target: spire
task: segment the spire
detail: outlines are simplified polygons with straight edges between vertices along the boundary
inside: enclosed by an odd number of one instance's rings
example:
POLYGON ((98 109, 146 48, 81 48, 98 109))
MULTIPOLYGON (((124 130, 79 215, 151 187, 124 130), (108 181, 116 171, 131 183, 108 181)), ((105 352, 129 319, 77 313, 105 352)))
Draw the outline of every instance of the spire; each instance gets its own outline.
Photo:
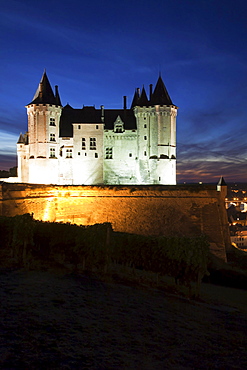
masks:
POLYGON ((55 95, 56 103, 58 104, 55 104, 61 106, 62 105, 61 102, 58 90, 58 86, 56 84, 55 87, 55 95))
POLYGON ((223 186, 227 186, 227 185, 222 175, 217 185, 223 186))
POLYGON ((143 86, 140 98, 139 97, 138 104, 140 106, 148 106, 149 104, 148 100, 144 86, 143 86))
POLYGON ((159 77, 153 93, 151 99, 151 105, 173 105, 172 101, 167 91, 163 81, 160 75, 159 76, 159 77))
POLYGON ((140 90, 136 89, 135 92, 134 96, 132 101, 131 108, 133 108, 138 105, 139 97, 140 99, 138 91, 140 90))
POLYGON ((140 90, 138 87, 135 91, 135 93, 132 101, 131 108, 134 108, 136 106, 149 106, 149 102, 147 96, 144 86, 143 87, 140 95, 140 90))
POLYGON ((23 135, 22 134, 21 132, 17 143, 18 144, 25 144, 25 140, 23 135))
POLYGON ((225 192, 224 196, 226 196, 227 192, 227 185, 223 177, 222 175, 217 185, 217 191, 219 191, 219 192, 223 190, 224 194, 225 192))
POLYGON ((61 107, 61 103, 59 95, 57 85, 56 88, 56 95, 54 95, 54 94, 47 76, 45 70, 44 72, 36 92, 31 103, 29 104, 45 104, 60 105, 61 107))

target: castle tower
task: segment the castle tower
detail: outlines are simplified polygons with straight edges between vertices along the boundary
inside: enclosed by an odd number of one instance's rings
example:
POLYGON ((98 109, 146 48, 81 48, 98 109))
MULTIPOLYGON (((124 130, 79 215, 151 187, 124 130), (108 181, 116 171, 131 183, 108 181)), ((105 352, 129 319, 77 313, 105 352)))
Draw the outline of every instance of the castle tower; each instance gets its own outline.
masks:
MULTIPOLYGON (((29 159, 28 163, 29 169, 29 178, 28 182, 41 183, 57 183, 58 164, 57 160, 59 153, 58 139, 59 137, 59 125, 62 108, 57 86, 55 88, 55 94, 54 94, 49 81, 45 71, 32 101, 26 106, 28 118, 28 133, 29 159)), ((26 175, 22 171, 22 176, 26 175)))
POLYGON ((159 77, 153 93, 151 84, 149 101, 143 86, 141 94, 137 88, 132 103, 137 122, 137 140, 139 167, 139 173, 138 177, 140 183, 149 184, 176 184, 176 124, 177 108, 172 102, 161 77, 159 77))

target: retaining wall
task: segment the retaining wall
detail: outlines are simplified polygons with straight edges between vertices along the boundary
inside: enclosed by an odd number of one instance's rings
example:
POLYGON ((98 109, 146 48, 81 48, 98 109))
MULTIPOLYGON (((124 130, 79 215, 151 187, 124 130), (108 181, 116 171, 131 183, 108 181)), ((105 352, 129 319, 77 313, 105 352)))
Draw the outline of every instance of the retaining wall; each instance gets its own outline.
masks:
POLYGON ((216 185, 184 185, 162 186, 68 186, 4 183, 0 184, 0 214, 7 216, 13 216, 18 214, 33 213, 35 219, 46 221, 67 222, 86 225, 106 222, 110 222, 114 230, 145 235, 188 236, 195 236, 204 233, 209 237, 212 252, 222 259, 226 260, 226 250, 230 245, 230 239, 224 200, 226 195, 226 186, 222 187, 221 191, 217 191, 216 185))

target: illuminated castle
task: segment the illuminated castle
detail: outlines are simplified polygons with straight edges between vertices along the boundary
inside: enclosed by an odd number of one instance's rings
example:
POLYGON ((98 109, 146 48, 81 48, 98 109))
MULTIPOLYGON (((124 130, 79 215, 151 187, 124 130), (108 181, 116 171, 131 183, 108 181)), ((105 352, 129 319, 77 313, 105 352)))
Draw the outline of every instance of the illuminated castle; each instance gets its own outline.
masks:
POLYGON ((68 105, 62 107, 57 85, 54 93, 45 72, 32 101, 26 106, 28 118, 28 132, 20 135, 17 145, 18 161, 18 175, 19 181, 27 183, 69 185, 132 184, 176 184, 176 122, 177 108, 172 101, 160 76, 153 92, 151 84, 149 100, 144 89, 135 91, 134 97, 130 108, 128 110, 125 96, 123 109, 104 109, 103 105, 98 109, 92 106, 85 106, 81 109, 75 109, 68 105))

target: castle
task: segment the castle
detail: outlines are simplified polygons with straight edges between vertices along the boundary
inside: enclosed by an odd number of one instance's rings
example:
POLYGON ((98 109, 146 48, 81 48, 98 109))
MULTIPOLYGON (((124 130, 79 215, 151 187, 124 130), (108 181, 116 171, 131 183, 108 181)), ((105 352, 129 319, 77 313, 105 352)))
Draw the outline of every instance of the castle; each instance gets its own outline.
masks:
POLYGON ((18 178, 20 182, 38 184, 77 185, 124 184, 147 185, 151 184, 176 185, 176 124, 177 108, 172 101, 160 76, 153 91, 151 84, 148 98, 145 89, 136 89, 130 109, 128 109, 126 95, 123 99, 123 109, 105 109, 103 105, 98 110, 93 106, 85 106, 81 109, 74 109, 68 104, 62 107, 57 85, 54 93, 45 71, 32 101, 26 106, 28 118, 28 132, 20 135, 17 145, 18 165, 18 178))

